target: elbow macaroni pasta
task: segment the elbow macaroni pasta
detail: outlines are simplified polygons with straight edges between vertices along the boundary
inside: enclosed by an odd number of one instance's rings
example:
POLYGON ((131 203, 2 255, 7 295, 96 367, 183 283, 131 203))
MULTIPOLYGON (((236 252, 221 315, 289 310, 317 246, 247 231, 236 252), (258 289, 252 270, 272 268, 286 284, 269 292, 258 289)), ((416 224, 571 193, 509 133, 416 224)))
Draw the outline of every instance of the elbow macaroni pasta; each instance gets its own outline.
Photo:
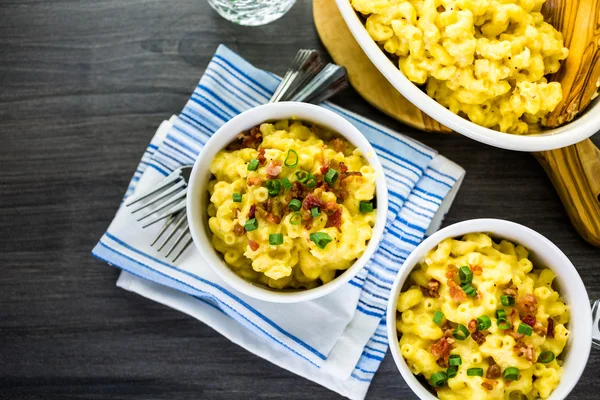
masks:
POLYGON ((553 286, 555 275, 550 269, 535 269, 525 248, 504 240, 497 244, 486 234, 476 233, 466 235, 460 240, 450 238, 443 241, 426 255, 423 261, 410 275, 407 289, 400 294, 397 302, 400 351, 412 372, 430 380, 435 373, 447 371, 448 356, 459 355, 462 361, 455 376, 448 379, 446 385, 436 388, 438 397, 443 400, 474 399, 510 399, 511 395, 520 394, 528 399, 547 398, 559 383, 562 372, 560 356, 567 342, 569 331, 566 326, 569 321, 569 309, 553 286), (477 289, 477 297, 462 296, 452 292, 452 280, 458 279, 456 266, 468 266, 473 272, 471 285, 477 289), (460 324, 465 326, 482 316, 490 317, 491 327, 478 332, 484 338, 479 342, 475 340, 473 332, 469 326, 470 336, 463 340, 449 334, 460 324), (494 364, 503 372, 510 367, 518 368, 520 375, 519 380, 505 380, 501 375, 488 379, 488 373, 494 364), (536 316, 532 336, 520 335, 517 327, 531 316, 536 316), (504 309, 511 323, 510 329, 499 330, 496 310, 504 309), (503 293, 514 293, 517 301, 514 307, 502 305, 500 300, 503 293), (546 364, 539 359, 540 353, 551 351, 557 357, 546 364), (443 357, 435 351, 440 342, 448 342, 450 347, 443 357), (427 287, 433 280, 439 283, 438 292, 429 297, 427 287), (468 376, 466 372, 470 368, 482 368, 485 376, 468 376), (442 312, 445 320, 444 324, 433 322, 436 311, 442 312), (529 359, 518 350, 531 349, 529 359), (550 324, 554 327, 552 335, 550 324))
POLYGON ((476 124, 514 134, 527 134, 532 125, 542 121, 549 112, 553 111, 562 99, 561 83, 547 81, 545 75, 557 72, 561 61, 568 57, 568 49, 564 47, 562 34, 545 21, 540 11, 545 0, 351 0, 354 9, 366 16, 365 27, 369 34, 388 53, 398 58, 399 68, 411 82, 424 85, 428 95, 453 112, 469 119, 476 124))
POLYGON ((333 135, 316 126, 309 127, 298 121, 283 121, 261 124, 258 130, 262 141, 259 147, 219 151, 209 169, 214 176, 209 185, 210 203, 208 207, 209 227, 213 234, 212 243, 235 273, 247 280, 277 289, 292 288, 311 288, 333 280, 340 272, 349 268, 363 253, 370 239, 377 211, 361 212, 360 201, 372 202, 375 194, 375 172, 363 157, 360 151, 345 140, 337 139, 328 142, 316 132, 333 135), (286 178, 294 185, 300 185, 306 193, 333 207, 341 216, 340 226, 329 226, 333 219, 332 210, 322 210, 318 216, 312 216, 310 209, 301 208, 302 223, 296 224, 292 222, 293 212, 288 209, 291 198, 303 199, 282 187, 279 194, 271 196, 265 184, 271 179, 281 180, 286 178), (342 170, 334 190, 323 184, 323 165, 338 165, 347 167, 349 176, 343 178, 342 170), (308 172, 317 179, 319 186, 311 189, 301 185, 296 173, 300 171, 308 172), (311 238, 311 233, 325 232, 332 240, 322 249, 311 238), (256 209, 257 230, 249 231, 241 230, 249 219, 252 206, 256 209), (284 163, 290 150, 297 152, 297 166, 289 167, 284 163), (263 150, 265 159, 254 172, 247 167, 252 160, 257 160, 263 150), (272 234, 283 234, 283 243, 275 245, 269 243, 272 234), (281 169, 276 178, 268 175, 270 165, 280 165, 281 169), (280 220, 273 221, 266 210, 270 207, 280 220), (233 193, 241 194, 241 202, 233 202, 233 193))

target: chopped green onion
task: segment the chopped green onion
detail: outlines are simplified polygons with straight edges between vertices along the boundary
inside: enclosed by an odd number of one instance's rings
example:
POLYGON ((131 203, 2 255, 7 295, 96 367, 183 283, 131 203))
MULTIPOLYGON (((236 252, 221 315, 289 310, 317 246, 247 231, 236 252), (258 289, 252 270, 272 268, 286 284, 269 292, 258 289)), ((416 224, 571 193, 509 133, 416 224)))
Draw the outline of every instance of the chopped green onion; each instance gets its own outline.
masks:
POLYGON ((455 339, 460 340, 466 340, 470 334, 468 330, 464 325, 461 324, 460 323, 452 334, 455 339))
POLYGON ((474 297, 478 294, 477 293, 473 286, 468 283, 464 283, 466 284, 461 285, 462 290, 469 296, 474 297))
POLYGON ((452 355, 450 355, 449 358, 448 362, 450 366, 458 366, 462 364, 462 360, 460 355, 454 354, 452 355))
POLYGON ((365 213, 372 212, 373 210, 373 205, 371 202, 365 201, 360 201, 359 206, 359 210, 361 213, 365 213))
POLYGON ((297 212, 296 212, 292 214, 289 221, 291 225, 298 225, 300 224, 302 220, 302 216, 301 213, 297 212))
POLYGON ((259 161, 256 159, 254 159, 250 161, 247 167, 247 170, 251 171, 255 171, 257 170, 259 165, 259 161))
POLYGON ((295 172, 296 177, 297 177, 299 182, 304 183, 307 181, 310 175, 308 172, 302 170, 295 172))
POLYGON ((448 378, 452 378, 456 376, 457 375, 458 367, 456 366, 452 366, 448 368, 446 372, 448 378))
POLYGON ((514 381, 519 380, 520 374, 520 372, 518 368, 513 367, 509 367, 507 368, 506 368, 503 374, 505 380, 509 380, 514 381))
POLYGON ((252 219, 247 220, 245 224, 244 225, 245 230, 248 232, 256 230, 258 227, 258 222, 256 218, 252 218, 252 219))
POLYGON ((461 283, 468 283, 472 282, 473 277, 473 273, 472 272, 468 266, 461 266, 459 270, 459 276, 461 283))
POLYGON ((444 317, 444 314, 440 311, 436 311, 433 316, 433 322, 434 322, 438 325, 440 325, 444 317))
POLYGON ((276 234, 270 234, 269 237, 269 244, 272 245, 279 245, 283 244, 283 234, 279 233, 274 233, 276 234))
POLYGON ((544 363, 548 363, 554 360, 555 358, 555 356, 553 352, 549 351, 543 351, 538 357, 538 362, 544 363))
POLYGON ((496 315, 498 319, 506 319, 507 317, 506 311, 503 309, 499 309, 496 311, 496 315))
POLYGON ((471 368, 467 369, 467 376, 483 376, 483 369, 481 368, 471 368))
POLYGON ((337 180, 338 176, 338 172, 334 169, 331 169, 330 167, 325 175, 324 179, 328 184, 333 185, 337 180))
POLYGON ((311 188, 315 187, 317 182, 316 181, 316 177, 313 175, 309 175, 307 180, 304 183, 307 187, 311 188))
POLYGON ((315 218, 319 216, 320 214, 319 208, 317 207, 313 207, 311 210, 311 214, 312 218, 315 218))
POLYGON ((310 236, 310 240, 314 242, 319 248, 324 249, 328 243, 332 241, 333 240, 327 233, 321 232, 317 232, 315 233, 311 233, 310 236))
POLYGON ((530 326, 526 324, 522 323, 521 322, 517 329, 517 332, 524 335, 531 336, 533 332, 533 328, 530 326))
POLYGON ((448 378, 447 374, 446 373, 442 371, 443 372, 438 372, 432 375, 430 379, 431 383, 434 387, 439 387, 443 386, 446 382, 448 378))
POLYGON ((504 318, 498 318, 496 322, 497 322, 498 329, 503 330, 507 330, 511 328, 511 323, 506 320, 508 319, 504 318))
POLYGON ((233 193, 232 198, 233 202, 242 202, 242 194, 238 193, 233 193))
POLYGON ((485 330, 491 327, 492 324, 490 319, 488 316, 484 315, 483 315, 477 318, 477 329, 481 331, 485 330))
POLYGON ((514 297, 509 295, 502 295, 501 297, 501 301, 502 305, 507 306, 514 306, 516 302, 514 297))
POLYGON ((266 182, 266 187, 271 197, 278 195, 281 189, 281 183, 277 180, 270 180, 266 182))
POLYGON ((297 152, 294 150, 288 150, 288 152, 285 160, 284 161, 284 165, 289 168, 293 168, 297 166, 298 164, 299 158, 297 152), (292 161, 288 162, 289 159, 292 154, 294 155, 294 160, 296 161, 292 161))
POLYGON ((280 181, 282 186, 283 186, 285 190, 290 190, 292 186, 288 178, 282 178, 280 181))
POLYGON ((300 200, 296 199, 292 199, 288 205, 288 208, 293 211, 298 211, 300 210, 302 206, 302 202, 300 200))

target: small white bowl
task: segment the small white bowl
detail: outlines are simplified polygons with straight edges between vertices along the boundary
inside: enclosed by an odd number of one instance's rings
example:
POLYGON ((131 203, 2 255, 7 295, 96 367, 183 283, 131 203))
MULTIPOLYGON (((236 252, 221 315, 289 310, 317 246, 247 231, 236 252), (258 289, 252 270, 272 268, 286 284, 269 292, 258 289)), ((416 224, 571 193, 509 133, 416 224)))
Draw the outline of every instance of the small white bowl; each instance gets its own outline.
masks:
POLYGON ((227 122, 209 139, 196 160, 190 178, 187 199, 187 216, 192 238, 202 257, 214 272, 229 285, 241 293, 261 300, 282 303, 291 303, 311 300, 327 295, 346 283, 358 273, 372 256, 379 244, 384 230, 388 206, 388 193, 383 169, 373 148, 362 134, 351 124, 341 116, 321 107, 305 103, 289 102, 282 102, 263 105, 246 111, 227 122), (264 122, 291 118, 315 123, 335 132, 361 150, 364 157, 374 169, 376 177, 377 215, 371 238, 363 255, 347 270, 335 279, 327 284, 311 289, 295 291, 279 291, 253 284, 236 275, 225 263, 221 254, 215 250, 211 243, 212 233, 208 227, 207 209, 209 202, 207 186, 211 176, 209 167, 216 154, 227 146, 239 133, 264 122))
POLYGON ((510 150, 534 152, 549 150, 565 147, 579 142, 591 136, 600 130, 600 98, 595 100, 572 122, 554 129, 545 130, 541 135, 517 135, 504 133, 480 126, 455 114, 440 104, 409 80, 389 58, 370 36, 348 0, 336 0, 339 9, 347 25, 360 46, 372 62, 393 86, 407 99, 417 107, 432 118, 451 129, 473 139, 489 145, 510 150))
POLYGON ((564 371, 558 386, 547 400, 564 399, 571 392, 584 371, 590 352, 592 340, 592 317, 589 299, 583 283, 576 269, 562 251, 545 237, 531 229, 519 224, 508 221, 495 219, 475 219, 454 224, 437 232, 421 243, 404 262, 392 288, 387 310, 387 333, 393 358, 403 378, 418 397, 422 399, 437 399, 417 379, 415 375, 411 372, 400 351, 398 343, 399 339, 396 327, 396 306, 398 297, 409 274, 428 252, 446 238, 460 237, 468 233, 482 232, 491 234, 491 237, 505 239, 523 246, 529 250, 534 265, 549 268, 556 274, 560 289, 560 293, 570 308, 570 320, 568 327, 570 334, 565 351, 561 357, 564 361, 564 371))

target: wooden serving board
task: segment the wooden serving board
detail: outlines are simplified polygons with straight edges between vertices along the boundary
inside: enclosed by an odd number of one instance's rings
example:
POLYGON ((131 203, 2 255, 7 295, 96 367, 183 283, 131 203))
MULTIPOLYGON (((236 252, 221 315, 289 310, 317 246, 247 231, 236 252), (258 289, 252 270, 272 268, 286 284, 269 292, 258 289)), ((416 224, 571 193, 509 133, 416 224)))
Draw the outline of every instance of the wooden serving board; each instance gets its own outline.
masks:
MULTIPOLYGON (((425 114, 406 99, 395 89, 371 62, 354 38, 342 17, 334 0, 313 0, 313 10, 315 23, 319 36, 334 61, 347 69, 350 83, 361 96, 380 111, 412 127, 429 132, 452 133, 450 129, 442 125, 425 114)), ((533 154, 543 167, 553 183, 566 209, 572 223, 580 235, 591 244, 600 247, 600 150, 588 139, 577 144, 562 149, 535 153, 533 154)))

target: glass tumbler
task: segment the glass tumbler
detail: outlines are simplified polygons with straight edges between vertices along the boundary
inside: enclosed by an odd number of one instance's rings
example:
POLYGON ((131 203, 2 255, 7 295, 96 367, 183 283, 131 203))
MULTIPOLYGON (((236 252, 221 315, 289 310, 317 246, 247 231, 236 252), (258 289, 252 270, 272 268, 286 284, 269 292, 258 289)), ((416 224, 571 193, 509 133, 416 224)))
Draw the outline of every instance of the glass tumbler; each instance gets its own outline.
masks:
POLYGON ((283 16, 294 4, 297 0, 208 0, 209 5, 215 10, 224 18, 232 22, 240 25, 253 26, 263 25, 271 22, 283 16))

